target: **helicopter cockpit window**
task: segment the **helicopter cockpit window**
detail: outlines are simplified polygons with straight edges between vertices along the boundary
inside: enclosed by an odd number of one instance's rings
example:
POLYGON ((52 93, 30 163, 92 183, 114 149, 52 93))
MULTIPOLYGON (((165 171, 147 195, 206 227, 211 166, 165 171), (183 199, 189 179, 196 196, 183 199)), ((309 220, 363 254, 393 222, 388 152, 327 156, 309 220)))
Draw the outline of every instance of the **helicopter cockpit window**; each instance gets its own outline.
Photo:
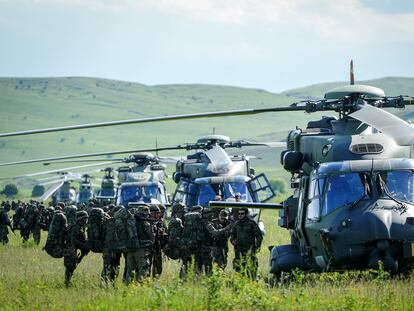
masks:
POLYGON ((197 203, 198 204, 203 206, 207 206, 210 201, 214 201, 215 197, 216 197, 216 193, 213 189, 210 184, 204 184, 199 186, 199 193, 197 203))
POLYGON ((398 200, 414 204, 414 173, 411 171, 389 171, 380 174, 382 179, 385 183, 387 188, 388 193, 394 198, 398 200))
POLYGON ((115 194, 114 189, 112 188, 102 188, 100 191, 99 195, 102 196, 114 196, 115 194))
POLYGON ((241 182, 228 182, 230 183, 225 183, 223 188, 223 197, 225 200, 229 200, 233 199, 234 201, 235 194, 238 193, 240 194, 240 200, 243 202, 252 202, 251 194, 250 193, 246 184, 241 182))
POLYGON ((319 219, 320 215, 320 197, 323 192, 324 182, 325 184, 325 178, 321 178, 317 179, 313 179, 310 184, 308 190, 308 197, 309 203, 307 209, 307 213, 306 217, 308 221, 315 221, 319 219))
POLYGON ((133 202, 141 202, 150 203, 151 199, 155 199, 160 200, 159 191, 156 185, 153 185, 141 187, 133 185, 131 186, 127 186, 122 188, 121 196, 122 200, 123 201, 121 201, 124 206, 128 205, 128 203, 133 202))
POLYGON ((182 178, 177 186, 176 192, 175 192, 173 200, 175 202, 181 202, 190 207, 196 204, 194 201, 195 201, 195 196, 197 189, 196 185, 192 182, 183 178, 182 178))
POLYGON ((322 209, 322 215, 326 215, 340 207, 349 204, 356 202, 365 196, 366 196, 365 189, 366 189, 362 181, 359 173, 348 173, 346 174, 342 174, 334 175, 330 177, 328 183, 322 209))

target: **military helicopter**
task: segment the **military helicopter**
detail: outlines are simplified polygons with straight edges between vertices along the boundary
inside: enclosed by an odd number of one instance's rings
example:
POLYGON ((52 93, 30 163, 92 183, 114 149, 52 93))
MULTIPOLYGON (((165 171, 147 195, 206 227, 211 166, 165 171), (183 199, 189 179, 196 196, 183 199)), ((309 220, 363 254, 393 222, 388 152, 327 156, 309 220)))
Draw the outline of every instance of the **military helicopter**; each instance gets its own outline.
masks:
POLYGON ((108 167, 104 169, 103 168, 104 176, 101 182, 101 187, 98 192, 96 196, 96 197, 99 202, 107 201, 105 202, 115 203, 116 199, 117 190, 115 177, 114 174, 114 170, 112 167, 108 167))
MULTIPOLYGON (((117 168, 117 178, 118 182, 117 187, 112 167, 104 169, 105 175, 102 180, 101 189, 97 196, 98 200, 107 202, 111 201, 117 204, 127 206, 131 203, 158 203, 169 204, 169 199, 165 187, 165 180, 167 176, 165 172, 166 166, 160 163, 160 158, 144 151, 151 151, 156 149, 133 150, 140 153, 134 153, 124 158, 111 158, 111 163, 125 163, 129 166, 122 166, 117 168)), ((79 155, 43 159, 29 160, 30 163, 37 162, 43 162, 44 164, 73 162, 84 161, 96 162, 103 161, 108 161, 107 157, 103 159, 99 158, 84 160, 71 160, 76 158, 89 157, 99 155, 111 155, 116 154, 129 153, 130 151, 123 150, 110 152, 79 155)))
MULTIPOLYGON (((71 180, 74 178, 80 178, 66 172, 61 171, 57 173, 60 175, 60 181, 49 188, 39 199, 41 201, 45 201, 51 197, 52 199, 52 204, 54 205, 59 202, 71 203, 75 203, 77 195, 76 190, 71 184, 71 180)), ((42 184, 44 185, 52 183, 55 183, 55 181, 50 181, 42 184)))
MULTIPOLYGON (((386 96, 382 89, 364 85, 355 85, 351 69, 351 84, 326 92, 324 99, 303 101, 286 106, 252 109, 244 109, 147 118, 34 130, 0 134, 3 137, 107 126, 212 117, 247 115, 272 112, 303 111, 310 113, 324 111, 335 111, 339 117, 324 117, 320 120, 310 121, 305 129, 296 128, 288 134, 286 148, 281 157, 281 164, 292 177, 293 195, 280 204, 261 203, 261 208, 281 208, 279 224, 290 231, 291 244, 271 247, 270 272, 276 276, 297 268, 307 271, 323 271, 368 268, 378 268, 381 261, 384 268, 392 273, 403 273, 412 269, 414 264, 414 164, 411 151, 414 140, 414 128, 403 120, 387 112, 382 108, 403 108, 414 103, 413 96, 386 96)), ((209 206, 220 207, 231 205, 235 207, 259 205, 257 203, 213 202, 209 206)))
POLYGON ((213 134, 199 138, 196 143, 177 146, 177 149, 196 150, 196 152, 187 156, 185 159, 179 159, 176 163, 176 170, 173 175, 173 180, 178 184, 172 200, 174 202, 183 202, 190 208, 195 205, 201 205, 207 207, 210 201, 214 201, 218 196, 224 201, 234 201, 236 195, 240 196, 240 201, 245 202, 266 202, 273 198, 275 194, 265 174, 255 175, 254 168, 251 167, 249 160, 250 157, 245 155, 228 155, 224 148, 239 148, 247 146, 252 146, 263 145, 266 143, 253 143, 245 141, 231 141, 229 137, 222 135, 217 135, 213 134))
POLYGON ((142 153, 140 154, 134 154, 124 159, 124 162, 128 163, 132 163, 135 165, 122 167, 118 168, 118 178, 119 184, 117 194, 117 204, 126 206, 131 203, 137 203, 141 202, 148 203, 159 203, 168 204, 169 202, 165 186, 165 179, 167 176, 165 172, 166 166, 160 163, 159 158, 149 153, 142 153))
POLYGON ((91 180, 91 176, 87 174, 84 174, 81 176, 83 179, 80 184, 79 190, 76 196, 76 203, 83 203, 87 202, 94 197, 94 194, 92 188, 91 180))

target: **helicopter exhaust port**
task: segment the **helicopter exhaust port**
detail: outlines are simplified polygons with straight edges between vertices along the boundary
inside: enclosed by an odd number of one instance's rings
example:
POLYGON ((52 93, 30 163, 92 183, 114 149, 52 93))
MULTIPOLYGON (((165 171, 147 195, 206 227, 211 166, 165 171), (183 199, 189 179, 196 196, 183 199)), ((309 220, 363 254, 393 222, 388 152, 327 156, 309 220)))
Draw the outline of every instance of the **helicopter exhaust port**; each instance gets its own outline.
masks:
POLYGON ((391 250, 390 243, 386 240, 378 240, 376 247, 368 256, 368 261, 367 266, 371 269, 379 269, 380 265, 380 261, 382 262, 384 270, 388 271, 393 274, 397 273, 398 269, 398 262, 393 256, 391 250))

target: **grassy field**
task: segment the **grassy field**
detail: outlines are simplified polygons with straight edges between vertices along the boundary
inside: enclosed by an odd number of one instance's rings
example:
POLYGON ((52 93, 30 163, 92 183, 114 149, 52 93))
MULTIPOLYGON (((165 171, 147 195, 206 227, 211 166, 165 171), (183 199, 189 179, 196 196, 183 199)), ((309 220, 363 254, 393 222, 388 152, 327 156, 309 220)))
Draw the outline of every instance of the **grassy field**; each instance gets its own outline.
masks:
POLYGON ((390 278, 386 272, 359 271, 342 273, 304 274, 298 271, 287 281, 271 287, 266 283, 269 251, 266 246, 289 242, 287 231, 276 227, 275 211, 266 211, 264 215, 267 231, 259 257, 260 277, 259 281, 252 281, 232 272, 231 267, 227 268, 225 272, 217 271, 210 278, 190 276, 185 283, 178 278, 179 263, 171 260, 164 261, 164 272, 160 279, 148 281, 142 284, 126 286, 118 280, 114 287, 103 285, 99 277, 102 263, 100 254, 89 254, 75 272, 73 287, 65 288, 63 284, 64 267, 62 259, 54 259, 40 249, 46 240, 43 233, 41 246, 35 246, 31 239, 27 245, 22 245, 19 237, 10 235, 11 241, 8 246, 0 246, 0 310, 180 310, 414 310, 414 275, 404 278, 390 278))

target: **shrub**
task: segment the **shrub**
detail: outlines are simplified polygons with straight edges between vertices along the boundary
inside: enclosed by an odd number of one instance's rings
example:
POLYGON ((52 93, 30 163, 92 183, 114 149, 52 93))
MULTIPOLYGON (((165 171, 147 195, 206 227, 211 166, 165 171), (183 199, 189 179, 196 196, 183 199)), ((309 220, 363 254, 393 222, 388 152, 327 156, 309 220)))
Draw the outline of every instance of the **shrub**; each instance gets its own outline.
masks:
POLYGON ((39 197, 43 195, 45 191, 45 187, 42 185, 35 185, 33 188, 32 192, 32 196, 35 197, 39 197))
POLYGON ((8 184, 4 187, 3 194, 6 195, 8 197, 10 197, 16 195, 18 193, 18 189, 16 185, 14 184, 8 184))

